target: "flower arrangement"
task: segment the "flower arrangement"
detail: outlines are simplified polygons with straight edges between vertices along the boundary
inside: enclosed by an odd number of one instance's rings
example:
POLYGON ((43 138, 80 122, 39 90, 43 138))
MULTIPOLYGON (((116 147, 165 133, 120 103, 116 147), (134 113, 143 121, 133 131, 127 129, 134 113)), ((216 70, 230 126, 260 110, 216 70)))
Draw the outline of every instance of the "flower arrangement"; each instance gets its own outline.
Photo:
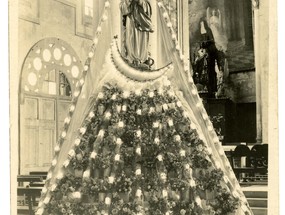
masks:
POLYGON ((211 122, 212 122, 214 129, 218 136, 220 140, 223 140, 223 137, 222 124, 225 120, 223 115, 220 112, 218 115, 212 116, 210 118, 211 122))
POLYGON ((221 170, 217 170, 215 169, 210 172, 208 170, 207 172, 201 171, 199 173, 199 180, 197 180, 197 186, 202 190, 207 190, 211 191, 216 190, 219 188, 220 188, 220 181, 221 181, 223 177, 223 173, 221 170))
POLYGON ((189 183, 186 181, 185 180, 172 178, 173 179, 169 179, 169 184, 172 190, 177 191, 183 191, 187 189, 185 188, 189 188, 189 183))
POLYGON ((83 156, 83 154, 82 153, 78 153, 73 157, 71 158, 70 162, 73 168, 79 170, 85 170, 88 165, 89 161, 89 158, 87 156, 83 156))
POLYGON ((110 167, 111 163, 111 153, 109 153, 105 155, 101 154, 98 154, 95 159, 93 165, 94 168, 102 169, 106 169, 110 167))
POLYGON ((225 214, 234 210, 238 200, 234 198, 220 186, 223 175, 221 170, 215 170, 213 164, 207 157, 205 145, 199 137, 195 127, 185 114, 174 94, 169 92, 170 88, 154 90, 147 89, 134 92, 124 92, 114 85, 107 84, 99 95, 93 108, 86 118, 80 130, 80 141, 76 140, 74 149, 70 155, 70 167, 64 177, 59 180, 56 188, 51 194, 51 200, 47 205, 48 214, 103 214, 107 212, 112 215, 134 215, 141 214, 148 215, 152 214, 159 215, 172 214, 201 215, 205 212, 201 205, 196 203, 193 199, 183 196, 179 199, 172 199, 167 190, 178 192, 182 195, 191 186, 191 190, 196 194, 198 189, 212 191, 218 194, 211 204, 212 210, 220 214, 225 214), (100 204, 90 204, 85 202, 80 198, 72 198, 74 192, 80 197, 86 195, 90 197, 101 194, 110 195, 106 201, 101 197, 100 204), (89 167, 91 172, 90 177, 76 177, 71 170, 78 169, 83 171, 89 167), (193 175, 192 184, 183 172, 186 164, 193 169, 193 175), (148 207, 142 208, 140 200, 136 193, 139 186, 141 194, 145 197, 148 207), (124 199, 123 193, 129 193, 129 202, 124 199), (198 170, 199 175, 195 175, 198 170))
POLYGON ((117 192, 130 192, 132 188, 132 184, 133 182, 132 178, 127 176, 123 171, 118 177, 115 182, 115 188, 117 192))
POLYGON ((211 206, 216 215, 222 215, 226 214, 231 213, 236 210, 236 209, 238 205, 238 199, 232 196, 229 192, 224 189, 219 189, 214 201, 210 203, 211 206))

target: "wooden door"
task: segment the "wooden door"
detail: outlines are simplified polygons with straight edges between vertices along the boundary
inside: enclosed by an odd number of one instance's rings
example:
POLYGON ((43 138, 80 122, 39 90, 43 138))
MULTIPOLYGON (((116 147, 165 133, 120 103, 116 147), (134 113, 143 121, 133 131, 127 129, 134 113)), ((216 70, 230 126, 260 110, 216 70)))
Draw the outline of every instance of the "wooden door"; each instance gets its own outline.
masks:
POLYGON ((26 97, 24 103, 21 107, 21 139, 20 148, 21 170, 20 174, 29 174, 30 171, 47 171, 50 165, 53 154, 53 149, 55 144, 56 138, 56 106, 55 99, 51 98, 30 97, 26 97))

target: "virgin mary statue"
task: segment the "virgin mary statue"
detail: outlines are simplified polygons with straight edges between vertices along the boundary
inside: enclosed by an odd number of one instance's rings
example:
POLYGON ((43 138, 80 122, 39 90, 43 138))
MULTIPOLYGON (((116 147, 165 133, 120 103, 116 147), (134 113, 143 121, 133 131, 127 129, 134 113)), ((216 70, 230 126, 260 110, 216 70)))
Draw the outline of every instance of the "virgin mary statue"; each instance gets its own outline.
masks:
POLYGON ((147 62, 149 55, 148 51, 149 41, 149 33, 154 31, 153 30, 151 19, 152 12, 150 4, 147 0, 123 0, 120 5, 123 16, 123 20, 125 29, 124 42, 125 48, 126 53, 125 53, 127 60, 131 63, 135 65, 139 65, 143 63, 147 62))
MULTIPOLYGON (((116 31, 119 21, 111 16, 118 13, 119 7, 115 0, 111 1, 106 0, 95 38, 84 67, 81 78, 73 95, 73 100, 64 123, 64 128, 59 138, 37 209, 35 214, 72 215, 177 215, 234 214, 238 215, 253 214, 234 174, 202 103, 192 78, 186 75, 189 70, 185 63, 167 12, 162 2, 157 2, 159 34, 170 63, 164 67, 154 71, 138 70, 126 63, 121 54, 115 35, 120 35, 116 31)), ((143 15, 137 20, 151 21, 143 15)), ((150 29, 147 23, 140 28, 150 29)), ((126 43, 130 43, 131 38, 126 37, 126 43)), ((139 60, 145 60, 138 55, 139 60)), ((139 42, 136 47, 141 47, 139 42)))

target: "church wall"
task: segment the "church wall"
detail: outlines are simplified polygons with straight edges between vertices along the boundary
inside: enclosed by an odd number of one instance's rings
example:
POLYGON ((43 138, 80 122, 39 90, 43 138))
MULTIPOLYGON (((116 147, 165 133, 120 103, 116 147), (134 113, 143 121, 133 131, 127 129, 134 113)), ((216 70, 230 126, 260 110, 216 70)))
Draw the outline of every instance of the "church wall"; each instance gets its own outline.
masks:
POLYGON ((92 43, 92 40, 76 35, 76 10, 75 5, 73 6, 57 1, 40 1, 39 10, 39 23, 36 23, 19 18, 19 47, 18 76, 20 73, 21 67, 27 54, 32 46, 37 42, 42 39, 50 37, 55 37, 65 41, 74 49, 83 63, 87 56, 89 47, 92 43), (24 43, 20 41, 25 41, 24 43))

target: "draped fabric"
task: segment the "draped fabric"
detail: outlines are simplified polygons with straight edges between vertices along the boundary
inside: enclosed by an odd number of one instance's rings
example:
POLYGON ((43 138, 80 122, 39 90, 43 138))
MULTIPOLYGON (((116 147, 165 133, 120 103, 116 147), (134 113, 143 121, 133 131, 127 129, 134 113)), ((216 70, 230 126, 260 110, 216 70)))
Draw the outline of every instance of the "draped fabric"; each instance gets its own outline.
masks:
POLYGON ((133 2, 125 1, 121 2, 121 10, 123 15, 125 19, 125 38, 129 38, 125 41, 124 39, 126 51, 126 58, 132 63, 143 63, 147 60, 149 55, 148 51, 149 41, 149 32, 153 32, 152 27, 151 18, 151 8, 149 2, 144 0, 140 3, 137 1, 131 1, 133 2))
MULTIPOLYGON (((216 134, 200 99, 189 71, 185 67, 180 55, 175 44, 166 22, 162 5, 158 9, 158 19, 159 33, 165 52, 164 54, 167 61, 172 64, 156 71, 138 71, 127 64, 122 60, 117 47, 111 39, 119 32, 113 32, 114 26, 118 24, 117 20, 114 20, 112 16, 118 8, 114 8, 111 0, 110 7, 106 7, 101 16, 108 16, 108 19, 102 22, 100 34, 93 59, 89 57, 85 65, 85 71, 88 67, 87 75, 79 81, 78 85, 83 84, 82 89, 79 87, 75 93, 79 93, 69 111, 70 122, 67 130, 61 137, 59 141, 59 151, 52 162, 52 166, 48 173, 48 177, 40 201, 37 214, 42 214, 44 210, 45 205, 49 203, 52 193, 62 176, 66 174, 66 161, 70 160, 71 150, 75 147, 78 135, 82 130, 82 125, 94 107, 102 90, 106 83, 117 86, 121 89, 128 91, 145 90, 143 89, 153 90, 157 89, 169 82, 176 98, 182 103, 182 107, 188 114, 190 120, 194 123, 199 137, 205 144, 208 151, 211 151, 212 155, 210 159, 216 169, 221 169, 224 174, 224 178, 223 187, 234 193, 241 200, 238 208, 235 214, 252 214, 252 213, 231 168, 216 134)), ((94 143, 100 142, 99 136, 94 143)))

